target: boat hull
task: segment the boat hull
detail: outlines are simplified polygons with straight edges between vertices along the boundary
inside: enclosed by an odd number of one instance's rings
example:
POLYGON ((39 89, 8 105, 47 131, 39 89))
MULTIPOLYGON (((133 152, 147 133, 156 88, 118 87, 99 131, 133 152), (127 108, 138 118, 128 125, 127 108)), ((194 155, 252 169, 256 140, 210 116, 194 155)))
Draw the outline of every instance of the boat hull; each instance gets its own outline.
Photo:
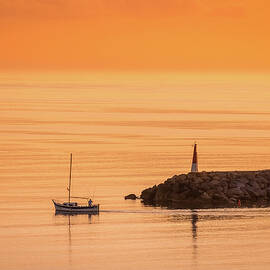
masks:
POLYGON ((54 205, 55 207, 55 211, 57 212, 74 213, 98 213, 99 211, 99 203, 98 205, 86 206, 72 206, 64 205, 60 203, 58 203, 53 200, 54 205))

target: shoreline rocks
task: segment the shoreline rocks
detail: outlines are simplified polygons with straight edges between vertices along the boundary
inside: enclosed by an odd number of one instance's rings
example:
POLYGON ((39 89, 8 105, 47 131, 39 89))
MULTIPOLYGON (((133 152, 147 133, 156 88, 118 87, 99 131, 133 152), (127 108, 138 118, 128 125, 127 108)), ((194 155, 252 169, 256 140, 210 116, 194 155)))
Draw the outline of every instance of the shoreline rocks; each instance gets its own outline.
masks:
POLYGON ((199 208, 203 209, 210 208, 222 208, 243 207, 265 207, 270 206, 270 170, 263 170, 261 171, 241 171, 207 172, 190 173, 186 174, 176 175, 166 180, 165 182, 142 191, 141 196, 142 202, 147 205, 161 206, 178 209, 192 209, 199 208))
POLYGON ((124 197, 126 201, 127 200, 129 199, 130 200, 135 200, 139 198, 134 194, 130 194, 124 197))

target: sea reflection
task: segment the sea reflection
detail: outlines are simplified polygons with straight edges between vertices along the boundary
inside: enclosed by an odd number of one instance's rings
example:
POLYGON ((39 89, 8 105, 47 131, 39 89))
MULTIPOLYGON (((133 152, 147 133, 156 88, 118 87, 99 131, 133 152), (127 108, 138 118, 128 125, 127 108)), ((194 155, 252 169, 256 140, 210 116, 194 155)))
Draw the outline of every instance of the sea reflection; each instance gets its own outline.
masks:
POLYGON ((192 230, 193 246, 193 261, 196 266, 197 260, 197 229, 198 215, 197 210, 192 209, 191 212, 191 218, 192 230))
POLYGON ((87 217, 87 222, 88 224, 92 224, 93 220, 93 216, 98 216, 99 214, 98 212, 89 214, 90 213, 69 213, 55 211, 55 217, 61 221, 62 225, 66 225, 67 227, 67 247, 68 261, 70 266, 72 266, 72 253, 73 249, 72 240, 72 227, 73 225, 82 224, 86 224, 86 220, 85 217, 87 217))
MULTIPOLYGON (((88 223, 91 224, 92 222, 92 216, 98 216, 99 214, 98 212, 94 213, 96 212, 90 214, 88 213, 74 213, 60 212, 56 211, 55 214, 55 216, 62 217, 67 217, 68 219, 68 223, 70 226, 70 221, 72 216, 77 217, 84 216, 88 216, 88 223)), ((80 219, 81 221, 81 218, 80 219)))
POLYGON ((188 210, 182 210, 178 213, 180 214, 175 214, 170 217, 170 221, 177 222, 177 223, 182 222, 186 223, 187 221, 191 222, 191 230, 189 229, 190 234, 189 241, 191 241, 190 245, 192 257, 192 263, 194 270, 197 266, 197 263, 198 245, 197 241, 198 237, 198 228, 199 214, 200 210, 192 209, 188 210))
POLYGON ((191 215, 192 231, 192 235, 194 240, 198 239, 197 238, 197 224, 196 224, 198 220, 198 217, 197 210, 191 210, 192 214, 191 215))

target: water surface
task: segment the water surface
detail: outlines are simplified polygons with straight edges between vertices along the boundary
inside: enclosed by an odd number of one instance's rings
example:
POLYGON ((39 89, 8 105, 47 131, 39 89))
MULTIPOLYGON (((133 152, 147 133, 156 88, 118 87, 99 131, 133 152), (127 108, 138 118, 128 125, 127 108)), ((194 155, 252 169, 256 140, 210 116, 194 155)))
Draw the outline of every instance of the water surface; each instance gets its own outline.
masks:
POLYGON ((0 78, 0 118, 1 122, 0 143, 0 224, 1 252, 0 269, 17 269, 212 269, 265 269, 269 266, 270 226, 269 209, 171 210, 143 206, 139 201, 124 201, 123 196, 129 193, 139 194, 142 189, 159 183, 172 175, 189 172, 192 152, 192 144, 196 140, 198 144, 200 170, 253 170, 269 168, 270 158, 269 149, 270 143, 269 76, 252 74, 233 75, 227 74, 172 74, 32 73, 1 73, 0 78), (66 200, 69 169, 69 155, 72 151, 74 158, 72 192, 74 196, 92 196, 101 206, 101 214, 92 216, 84 215, 67 216, 55 215, 51 198, 66 200))

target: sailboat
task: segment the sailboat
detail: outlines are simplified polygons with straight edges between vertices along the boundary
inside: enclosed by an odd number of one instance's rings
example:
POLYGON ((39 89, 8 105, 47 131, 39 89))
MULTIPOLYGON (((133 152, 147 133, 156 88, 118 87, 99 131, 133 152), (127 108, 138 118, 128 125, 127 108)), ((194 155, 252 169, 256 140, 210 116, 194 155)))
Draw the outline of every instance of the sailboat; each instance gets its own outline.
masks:
POLYGON ((67 188, 68 192, 68 202, 63 202, 63 203, 52 200, 54 204, 56 213, 57 212, 70 213, 98 213, 99 211, 99 204, 95 205, 94 205, 92 200, 90 199, 92 198, 80 197, 71 197, 71 186, 72 166, 72 154, 71 152, 70 159, 70 168, 69 183, 69 187, 67 188), (76 202, 71 202, 71 198, 76 198, 85 199, 87 200, 87 204, 85 205, 81 205, 76 202))

